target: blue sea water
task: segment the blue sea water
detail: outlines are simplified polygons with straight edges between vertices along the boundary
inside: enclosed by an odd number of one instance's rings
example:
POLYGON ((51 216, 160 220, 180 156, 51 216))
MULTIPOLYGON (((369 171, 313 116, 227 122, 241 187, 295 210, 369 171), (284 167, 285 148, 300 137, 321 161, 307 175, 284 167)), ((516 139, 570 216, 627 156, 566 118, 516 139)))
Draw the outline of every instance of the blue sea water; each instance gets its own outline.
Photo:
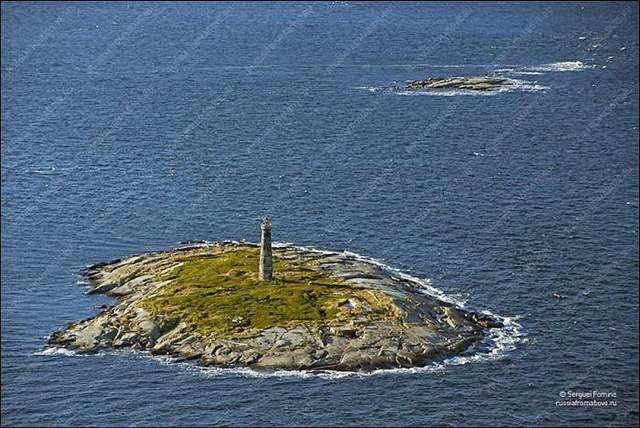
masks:
POLYGON ((638 3, 525 3, 42 3, 2 2, 2 426, 173 425, 565 425, 618 426, 638 424, 638 3), (106 352, 92 356, 43 351, 47 335, 70 322, 93 315, 109 298, 87 294, 77 273, 86 265, 144 251, 173 247, 183 240, 259 239, 258 219, 265 214, 273 219, 275 240, 324 249, 345 250, 374 258, 425 280, 454 300, 508 318, 516 327, 498 342, 493 354, 430 369, 350 376, 286 375, 227 370, 206 371, 140 354, 106 352), (481 95, 452 91, 434 96, 407 93, 391 87, 408 79, 496 73, 514 80, 511 90, 481 95), (594 391, 615 393, 616 406, 562 406, 563 394, 594 391))

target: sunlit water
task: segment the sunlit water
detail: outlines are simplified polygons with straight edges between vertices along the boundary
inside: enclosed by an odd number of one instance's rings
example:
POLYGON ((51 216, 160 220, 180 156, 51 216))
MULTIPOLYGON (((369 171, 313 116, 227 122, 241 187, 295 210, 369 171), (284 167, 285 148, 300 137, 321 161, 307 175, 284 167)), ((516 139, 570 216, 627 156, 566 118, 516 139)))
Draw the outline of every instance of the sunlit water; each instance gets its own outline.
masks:
POLYGON ((637 423, 638 199, 638 7, 634 4, 357 4, 339 2, 291 4, 2 4, 2 425, 363 425, 524 424, 626 425, 637 423), (419 279, 429 292, 505 318, 509 327, 490 339, 484 354, 446 361, 421 369, 353 375, 199 369, 193 365, 126 352, 81 356, 59 349, 43 350, 47 335, 70 322, 93 315, 109 298, 86 294, 78 271, 90 263, 173 246, 187 239, 257 239, 261 215, 273 217, 275 240, 322 249, 348 251, 369 257, 419 279), (455 91, 433 94, 410 93, 400 88, 406 79, 497 73, 516 82, 507 89, 484 94, 455 91), (617 407, 557 407, 562 391, 615 391, 617 407))

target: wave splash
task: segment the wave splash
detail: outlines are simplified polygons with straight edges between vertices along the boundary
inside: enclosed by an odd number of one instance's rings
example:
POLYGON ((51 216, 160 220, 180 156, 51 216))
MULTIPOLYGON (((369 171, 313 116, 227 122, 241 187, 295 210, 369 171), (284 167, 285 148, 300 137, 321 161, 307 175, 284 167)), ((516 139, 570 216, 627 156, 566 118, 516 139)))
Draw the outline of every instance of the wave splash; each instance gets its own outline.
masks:
POLYGON ((35 352, 30 355, 37 356, 51 356, 74 357, 81 357, 100 356, 104 356, 107 354, 105 352, 91 353, 93 354, 85 353, 80 353, 73 350, 57 346, 48 346, 40 351, 35 352))
POLYGON ((504 68, 496 69, 495 72, 522 75, 542 75, 548 72, 576 72, 594 68, 597 66, 586 64, 578 60, 573 61, 564 61, 532 66, 511 66, 504 68))
POLYGON ((582 71, 582 70, 594 68, 594 65, 588 65, 578 60, 574 61, 566 61, 544 64, 540 66, 530 67, 526 67, 525 70, 535 71, 550 72, 582 71))
POLYGON ((40 356, 52 356, 56 355, 63 356, 77 356, 78 354, 74 351, 69 349, 58 347, 50 347, 44 349, 40 351, 35 352, 31 355, 40 356))

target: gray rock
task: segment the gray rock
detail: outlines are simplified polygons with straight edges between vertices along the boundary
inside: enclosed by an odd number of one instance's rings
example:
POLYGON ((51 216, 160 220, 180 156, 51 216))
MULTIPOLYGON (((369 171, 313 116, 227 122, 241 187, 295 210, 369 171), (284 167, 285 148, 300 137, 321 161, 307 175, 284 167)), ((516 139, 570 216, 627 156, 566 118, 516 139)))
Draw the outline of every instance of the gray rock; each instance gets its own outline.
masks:
POLYGON ((161 331, 156 323, 152 321, 144 321, 139 324, 140 328, 149 339, 155 342, 157 338, 161 336, 161 331))
POLYGON ((425 80, 410 80, 406 82, 406 89, 411 90, 432 90, 455 89, 459 89, 477 91, 486 91, 496 89, 509 84, 509 80, 502 77, 494 76, 473 76, 471 77, 429 78, 425 80))
POLYGON ((134 332, 127 332, 117 336, 113 342, 113 347, 122 347, 131 346, 135 343, 139 342, 140 338, 138 334, 134 332))

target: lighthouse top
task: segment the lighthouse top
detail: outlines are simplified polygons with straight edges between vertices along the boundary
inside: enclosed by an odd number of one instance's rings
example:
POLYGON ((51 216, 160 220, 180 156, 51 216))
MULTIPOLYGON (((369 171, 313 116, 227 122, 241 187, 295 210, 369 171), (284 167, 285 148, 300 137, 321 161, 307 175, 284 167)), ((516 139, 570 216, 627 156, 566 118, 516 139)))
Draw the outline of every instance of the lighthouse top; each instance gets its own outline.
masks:
POLYGON ((264 217, 261 221, 261 229, 264 230, 270 230, 271 228, 271 222, 269 218, 268 217, 264 217))

